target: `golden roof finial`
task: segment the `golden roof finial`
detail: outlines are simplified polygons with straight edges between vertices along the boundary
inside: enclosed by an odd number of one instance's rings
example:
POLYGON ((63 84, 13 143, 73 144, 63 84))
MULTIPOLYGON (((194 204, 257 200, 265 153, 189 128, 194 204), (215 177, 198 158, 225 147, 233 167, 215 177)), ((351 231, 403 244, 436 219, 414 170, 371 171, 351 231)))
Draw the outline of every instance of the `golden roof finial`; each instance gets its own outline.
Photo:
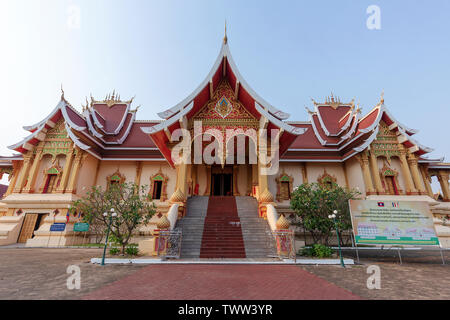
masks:
POLYGON ((383 89, 381 94, 380 101, 381 104, 384 104, 384 89, 383 89))
POLYGON ((61 94, 62 92, 61 96, 61 100, 65 100, 63 86, 61 82, 61 94))
POLYGON ((225 28, 223 42, 225 44, 227 44, 227 28, 226 19, 225 22, 225 28))

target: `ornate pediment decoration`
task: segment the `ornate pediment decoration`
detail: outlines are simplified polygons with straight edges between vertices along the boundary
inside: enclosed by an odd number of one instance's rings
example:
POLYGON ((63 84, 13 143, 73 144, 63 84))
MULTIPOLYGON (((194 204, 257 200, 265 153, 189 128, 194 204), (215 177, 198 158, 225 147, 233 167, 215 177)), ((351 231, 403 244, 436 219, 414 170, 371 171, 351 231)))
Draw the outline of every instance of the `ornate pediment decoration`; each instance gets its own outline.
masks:
MULTIPOLYGON (((42 156, 47 154, 52 156, 53 160, 59 155, 62 154, 66 155, 73 150, 73 142, 69 137, 67 133, 63 119, 60 119, 55 126, 47 132, 46 137, 42 145, 42 156)), ((37 151, 35 148, 35 152, 37 151)))
POLYGON ((289 200, 291 194, 293 190, 293 182, 294 180, 292 176, 287 174, 283 171, 276 180, 277 186, 277 196, 276 194, 277 201, 289 200))
POLYGON ((380 121, 379 126, 379 130, 376 139, 372 143, 370 147, 371 152, 377 156, 382 156, 386 157, 387 161, 390 162, 391 157, 398 156, 400 155, 400 151, 396 133, 389 129, 388 125, 384 121, 380 121))
POLYGON ((328 173, 327 173, 326 169, 324 169, 324 173, 320 176, 319 176, 317 180, 320 185, 331 188, 334 185, 332 184, 337 184, 337 180, 335 176, 333 176, 328 173))
POLYGON ((222 96, 217 102, 215 106, 215 109, 218 114, 223 118, 225 118, 230 114, 233 109, 233 106, 229 100, 224 96, 222 96))

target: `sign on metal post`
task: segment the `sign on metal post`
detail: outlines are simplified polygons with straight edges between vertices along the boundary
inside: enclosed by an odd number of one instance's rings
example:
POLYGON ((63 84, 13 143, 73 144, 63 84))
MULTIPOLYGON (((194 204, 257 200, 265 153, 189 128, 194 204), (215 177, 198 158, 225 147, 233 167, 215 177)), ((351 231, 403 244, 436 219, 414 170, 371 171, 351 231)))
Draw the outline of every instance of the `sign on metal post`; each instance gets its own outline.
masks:
POLYGON ((65 230, 66 224, 64 223, 53 223, 50 227, 50 232, 63 232, 65 230))
POLYGON ((90 225, 87 223, 75 223, 74 226, 73 231, 76 232, 85 232, 89 231, 89 229, 90 225))
POLYGON ((423 201, 391 201, 369 200, 349 200, 355 243, 356 244, 393 245, 414 245, 418 246, 427 245, 439 245, 439 241, 434 228, 433 217, 430 211, 428 203, 423 201))

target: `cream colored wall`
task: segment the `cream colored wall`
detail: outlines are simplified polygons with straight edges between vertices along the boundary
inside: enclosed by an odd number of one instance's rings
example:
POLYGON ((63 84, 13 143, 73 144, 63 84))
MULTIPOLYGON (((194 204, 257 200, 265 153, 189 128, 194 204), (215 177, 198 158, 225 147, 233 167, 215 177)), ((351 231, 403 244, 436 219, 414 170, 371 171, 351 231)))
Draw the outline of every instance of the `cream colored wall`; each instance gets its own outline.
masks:
MULTIPOLYGON (((246 195, 247 191, 247 179, 248 181, 247 175, 247 171, 249 168, 249 166, 245 165, 239 165, 238 168, 237 181, 238 179, 238 189, 241 196, 242 196, 246 195)), ((251 166, 250 169, 251 171, 251 166)))
POLYGON ((326 169, 327 173, 336 178, 337 182, 340 186, 345 187, 346 185, 345 177, 343 168, 341 163, 307 163, 307 170, 308 180, 310 183, 317 182, 318 178, 324 174, 324 169, 326 169))
MULTIPOLYGON (((283 162, 280 165, 278 173, 275 175, 269 176, 268 183, 269 181, 269 189, 273 195, 276 202, 277 188, 277 184, 276 179, 279 178, 282 173, 285 173, 293 178, 293 183, 292 190, 303 183, 302 170, 302 163, 294 162, 291 163, 283 162)), ((290 202, 289 200, 285 200, 277 203, 283 206, 289 206, 290 202)))
POLYGON ((354 157, 352 157, 345 162, 349 187, 351 189, 355 189, 361 192, 362 196, 366 196, 366 187, 364 181, 363 174, 359 161, 354 157))
MULTIPOLYGON (((101 186, 105 191, 107 184, 107 177, 113 174, 118 170, 121 174, 125 176, 126 178, 125 182, 135 182, 136 170, 137 165, 135 161, 102 161, 100 165, 97 180, 95 185, 101 186)), ((94 170, 95 173, 95 167, 94 170)))
POLYGON ((78 177, 76 184, 76 194, 83 196, 86 192, 90 191, 91 187, 95 184, 94 180, 98 162, 99 160, 88 154, 79 170, 78 177))

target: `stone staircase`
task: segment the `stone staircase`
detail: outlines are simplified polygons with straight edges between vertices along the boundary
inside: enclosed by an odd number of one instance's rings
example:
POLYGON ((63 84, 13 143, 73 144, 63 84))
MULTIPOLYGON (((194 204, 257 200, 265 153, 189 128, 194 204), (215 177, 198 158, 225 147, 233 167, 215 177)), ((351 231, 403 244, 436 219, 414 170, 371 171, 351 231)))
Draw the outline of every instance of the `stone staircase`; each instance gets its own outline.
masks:
POLYGON ((251 197, 218 197, 196 196, 188 199, 186 216, 178 221, 176 227, 182 230, 181 258, 187 259, 204 258, 265 258, 276 255, 275 249, 269 245, 271 240, 268 234, 270 230, 266 221, 258 217, 257 210, 257 200, 251 197))
POLYGON ((270 228, 266 220, 263 219, 258 216, 258 204, 255 198, 248 196, 236 197, 236 202, 238 214, 240 219, 246 254, 246 258, 264 258, 277 256, 274 242, 270 233, 270 228))

